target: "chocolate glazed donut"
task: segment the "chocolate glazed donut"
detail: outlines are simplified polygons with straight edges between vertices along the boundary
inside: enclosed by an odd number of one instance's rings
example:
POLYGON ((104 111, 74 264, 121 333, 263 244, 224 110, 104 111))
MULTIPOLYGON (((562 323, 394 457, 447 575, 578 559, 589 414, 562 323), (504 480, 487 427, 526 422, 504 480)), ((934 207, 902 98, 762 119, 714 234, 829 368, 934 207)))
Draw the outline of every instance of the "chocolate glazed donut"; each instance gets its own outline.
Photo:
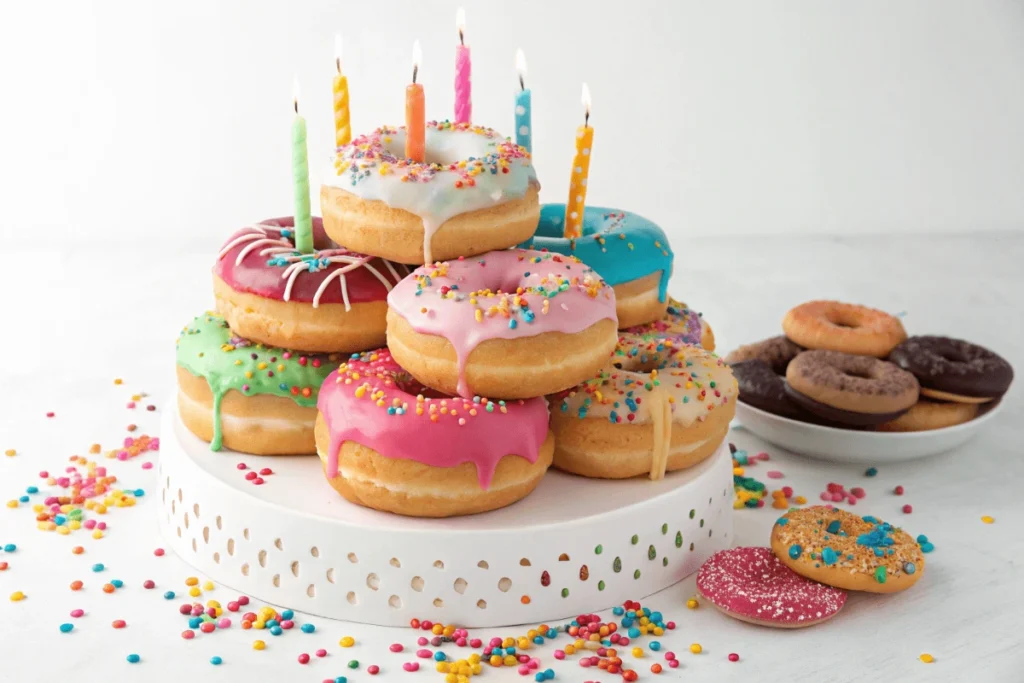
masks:
POLYGON ((937 336, 914 336, 895 347, 889 356, 889 360, 915 376, 922 386, 921 393, 932 398, 968 403, 984 403, 1000 397, 1006 392, 1013 379, 1013 369, 1007 361, 997 354, 985 348, 962 340, 937 336))
POLYGON ((835 351, 813 350, 803 352, 791 361, 787 369, 787 393, 798 405, 827 420, 854 426, 868 426, 893 420, 909 410, 918 400, 920 386, 914 376, 891 363, 871 357, 853 355, 835 351))
POLYGON ((806 422, 819 422, 817 418, 791 400, 787 394, 785 375, 787 366, 803 349, 782 335, 756 343, 742 346, 730 353, 724 360, 730 365, 739 386, 739 400, 747 404, 775 415, 806 422))

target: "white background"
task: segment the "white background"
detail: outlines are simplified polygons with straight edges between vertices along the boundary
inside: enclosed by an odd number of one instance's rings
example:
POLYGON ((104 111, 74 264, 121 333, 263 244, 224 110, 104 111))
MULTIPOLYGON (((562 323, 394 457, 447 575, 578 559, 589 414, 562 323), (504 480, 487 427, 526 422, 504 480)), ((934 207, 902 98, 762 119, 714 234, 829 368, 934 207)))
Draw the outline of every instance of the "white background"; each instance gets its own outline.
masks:
POLYGON ((665 224, 676 244, 692 234, 956 232, 1024 229, 1024 5, 1012 0, 905 0, 752 2, 529 0, 506 2, 396 0, 271 2, 267 0, 85 1, 5 3, 0 20, 0 177, 5 215, 0 227, 4 242, 104 244, 115 241, 215 249, 229 231, 248 221, 290 212, 289 128, 291 80, 297 74, 303 88, 302 107, 309 120, 314 194, 333 140, 330 93, 334 32, 344 34, 355 132, 401 122, 413 39, 422 40, 428 117, 451 117, 456 6, 465 4, 474 63, 474 119, 511 135, 515 48, 525 50, 534 99, 535 155, 545 201, 564 200, 574 131, 581 118, 580 85, 585 79, 593 91, 595 138, 589 201, 637 211, 665 224))

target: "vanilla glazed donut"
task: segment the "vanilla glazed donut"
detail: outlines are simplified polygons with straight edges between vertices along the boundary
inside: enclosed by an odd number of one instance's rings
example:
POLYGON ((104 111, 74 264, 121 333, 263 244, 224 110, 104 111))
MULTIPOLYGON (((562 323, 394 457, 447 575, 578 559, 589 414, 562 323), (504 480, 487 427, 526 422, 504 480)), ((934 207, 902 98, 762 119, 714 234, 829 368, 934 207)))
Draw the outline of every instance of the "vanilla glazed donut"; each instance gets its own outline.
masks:
POLYGON ((828 421, 851 426, 868 426, 893 420, 909 410, 919 399, 919 384, 914 376, 891 363, 867 356, 857 356, 834 351, 813 350, 800 353, 788 365, 786 375, 788 396, 801 407, 828 421))
POLYGON ((271 346, 315 352, 355 352, 378 347, 385 342, 387 294, 410 270, 405 266, 333 246, 324 231, 321 219, 313 217, 314 252, 306 254, 296 250, 293 217, 267 220, 235 232, 219 252, 213 271, 214 291, 218 310, 238 336, 271 346))
POLYGON ((554 465, 558 469, 587 477, 621 479, 647 474, 653 480, 662 479, 666 473, 691 467, 711 456, 724 440, 734 413, 737 385, 728 366, 714 354, 695 346, 680 347, 658 370, 643 366, 637 356, 622 356, 623 369, 606 369, 592 379, 570 390, 551 397, 552 415, 551 426, 556 438, 554 465))
POLYGON ((887 357, 892 349, 908 337, 899 318, 882 311, 864 306, 832 301, 811 301, 791 309, 783 319, 783 330, 786 336, 795 343, 807 349, 821 349, 882 358, 887 357))
POLYGON ((617 313, 620 329, 656 321, 664 316, 669 302, 667 287, 672 272, 673 256, 668 240, 661 228, 651 221, 633 213, 608 208, 585 206, 582 224, 582 235, 574 239, 563 237, 566 204, 542 204, 536 234, 520 246, 574 256, 593 268, 615 290, 617 313))
POLYGON ((329 484, 350 502, 380 510, 416 517, 444 517, 476 513, 501 508, 522 499, 535 488, 551 464, 554 441, 548 427, 548 408, 544 398, 510 401, 440 396, 420 384, 396 363, 386 348, 353 356, 326 379, 319 393, 315 443, 329 484))
POLYGON ((1014 373, 1011 365, 999 355, 981 346, 957 339, 935 336, 914 336, 894 348, 888 360, 913 374, 921 384, 921 394, 931 398, 962 403, 986 403, 1002 396, 1012 383, 1014 373))
POLYGON ((542 396, 568 388, 592 376, 607 363, 617 340, 614 292, 593 270, 573 257, 518 249, 512 249, 418 268, 394 288, 388 298, 387 344, 396 361, 423 384, 441 392, 471 398, 475 395, 509 399, 542 396))
POLYGON ((973 419, 978 415, 979 407, 978 403, 966 403, 944 402, 935 401, 922 397, 909 411, 893 420, 874 426, 874 430, 886 432, 908 432, 927 431, 949 427, 965 423, 973 419))
POLYGON ((405 128, 383 128, 359 137, 337 151, 321 190, 321 208, 325 229, 336 242, 352 249, 403 263, 424 264, 511 247, 532 236, 539 216, 539 184, 528 152, 491 129, 462 123, 428 122, 425 133, 425 163, 416 163, 405 158, 405 128))
POLYGON ((619 356, 645 356, 652 355, 656 357, 652 364, 642 358, 639 362, 649 367, 659 367, 657 358, 666 354, 671 356, 671 350, 677 347, 691 345, 698 345, 709 351, 714 351, 715 344, 713 331, 701 314, 691 309, 685 304, 670 297, 663 317, 653 322, 620 329, 620 334, 613 361, 616 367, 621 367, 618 361, 619 356))
POLYGON ((178 410, 183 423, 196 436, 210 443, 211 450, 218 451, 225 447, 241 452, 259 455, 312 454, 316 452, 313 429, 316 416, 316 403, 320 384, 337 367, 339 357, 334 355, 309 355, 253 343, 234 335, 223 318, 212 312, 197 317, 182 330, 177 341, 178 410))

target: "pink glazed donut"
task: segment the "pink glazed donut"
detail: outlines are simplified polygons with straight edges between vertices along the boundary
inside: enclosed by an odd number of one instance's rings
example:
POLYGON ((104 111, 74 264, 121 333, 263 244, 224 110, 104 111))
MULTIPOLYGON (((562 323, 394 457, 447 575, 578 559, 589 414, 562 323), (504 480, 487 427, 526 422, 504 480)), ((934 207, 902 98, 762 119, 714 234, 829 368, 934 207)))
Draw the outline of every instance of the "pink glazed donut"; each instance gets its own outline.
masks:
POLYGON ((617 343, 615 291, 590 268, 574 257, 547 252, 513 249, 423 266, 399 283, 388 296, 387 343, 397 362, 422 383, 446 394, 456 394, 468 398, 481 395, 510 399, 536 397, 567 389, 595 375, 607 362, 617 343))
POLYGON ((232 331, 240 337, 274 347, 321 353, 339 352, 348 353, 379 347, 385 340, 387 296, 396 283, 409 272, 406 266, 350 251, 333 244, 324 231, 320 218, 313 218, 314 251, 308 254, 296 251, 292 217, 267 220, 239 230, 229 238, 219 253, 213 269, 214 290, 218 312, 223 315, 232 331))
POLYGON ((316 446, 329 484, 350 502, 376 509, 416 517, 444 517, 476 513, 500 508, 520 500, 534 489, 552 462, 554 439, 548 428, 548 408, 544 398, 506 401, 442 396, 424 387, 397 364, 387 349, 355 355, 325 379, 319 393, 315 431, 316 446))
POLYGON ((764 547, 741 547, 719 551, 711 556, 699 569, 696 580, 697 589, 703 598, 727 615, 749 623, 781 628, 799 628, 813 625, 829 619, 840 611, 846 602, 847 595, 844 591, 804 578, 780 562, 771 549, 764 547))

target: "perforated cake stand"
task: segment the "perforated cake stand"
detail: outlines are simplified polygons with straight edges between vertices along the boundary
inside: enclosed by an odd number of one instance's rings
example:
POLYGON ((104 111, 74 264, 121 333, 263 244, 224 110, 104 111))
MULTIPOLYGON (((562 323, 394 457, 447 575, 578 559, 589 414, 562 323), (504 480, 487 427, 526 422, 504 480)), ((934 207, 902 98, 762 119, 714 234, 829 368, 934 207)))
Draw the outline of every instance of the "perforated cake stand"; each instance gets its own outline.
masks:
POLYGON ((318 457, 259 457, 228 451, 215 453, 182 425, 173 402, 164 413, 159 466, 160 529, 168 545, 188 563, 213 580, 268 603, 325 617, 389 626, 406 625, 413 616, 475 628, 554 621, 650 595, 692 574, 711 553, 729 546, 732 533, 732 463, 726 444, 703 464, 655 483, 644 478, 621 481, 590 480, 551 470, 531 496, 507 508, 483 514, 446 520, 408 518, 350 505, 327 485, 318 457), (269 467, 275 472, 260 486, 253 485, 236 466, 242 461, 251 469, 269 467))

